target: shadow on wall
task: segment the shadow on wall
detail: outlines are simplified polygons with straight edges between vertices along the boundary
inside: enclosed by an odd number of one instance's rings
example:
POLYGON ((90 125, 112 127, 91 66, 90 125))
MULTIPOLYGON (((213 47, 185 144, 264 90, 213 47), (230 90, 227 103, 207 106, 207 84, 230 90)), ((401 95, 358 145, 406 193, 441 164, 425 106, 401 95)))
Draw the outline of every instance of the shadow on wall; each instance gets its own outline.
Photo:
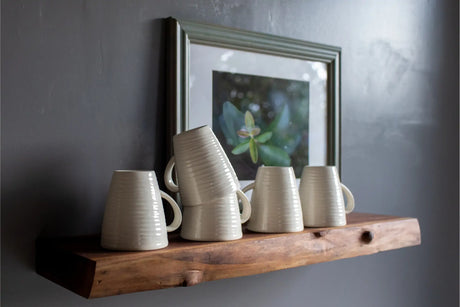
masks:
MULTIPOLYGON (((167 137, 168 116, 166 116, 167 109, 166 92, 166 27, 164 19, 155 19, 146 23, 149 40, 148 45, 148 51, 142 61, 145 65, 146 74, 143 79, 145 83, 140 88, 142 89, 144 105, 144 112, 142 116, 142 131, 153 138, 148 139, 144 139, 152 150, 146 152, 146 155, 133 163, 144 167, 139 169, 149 169, 153 166, 158 178, 162 178, 165 167, 168 160, 167 137)), ((164 183, 159 179, 160 188, 164 189, 164 183)))
MULTIPOLYGON (((104 144, 99 148, 91 148, 82 155, 77 155, 74 148, 88 146, 91 135, 56 146, 50 146, 42 143, 20 155, 15 153, 10 143, 9 152, 2 154, 3 165, 10 165, 2 168, 2 262, 8 265, 20 265, 34 270, 34 252, 35 240, 39 237, 73 236, 99 233, 101 225, 105 201, 113 169, 152 169, 156 171, 160 186, 164 189, 162 178, 167 159, 166 141, 165 64, 165 30, 163 18, 145 22, 143 31, 146 46, 138 60, 145 64, 141 72, 142 83, 135 86, 139 92, 133 106, 141 109, 132 111, 135 117, 124 117, 124 127, 135 139, 118 139, 104 144)), ((104 104, 113 108, 120 107, 120 111, 111 113, 118 117, 123 117, 121 106, 114 104, 104 104)), ((114 134, 113 127, 108 127, 103 133, 114 134)), ((46 137, 56 143, 59 138, 53 140, 54 134, 46 137)), ((169 206, 165 205, 165 211, 170 212, 169 206)), ((106 116, 103 109, 100 116, 106 116)), ((92 125, 82 121, 82 125, 92 125)), ((12 139, 17 137, 11 134, 12 139)))
POLYGON ((92 215, 90 196, 83 189, 77 173, 71 171, 72 165, 77 164, 67 158, 62 160, 62 155, 59 159, 51 157, 45 161, 34 160, 35 167, 30 167, 20 176, 14 178, 22 178, 14 182, 9 182, 8 186, 13 188, 2 189, 2 229, 8 231, 2 232, 2 252, 15 259, 33 268, 34 243, 37 236, 63 236, 79 234, 83 232, 92 232, 95 227, 82 227, 82 223, 89 223, 88 216, 92 215))

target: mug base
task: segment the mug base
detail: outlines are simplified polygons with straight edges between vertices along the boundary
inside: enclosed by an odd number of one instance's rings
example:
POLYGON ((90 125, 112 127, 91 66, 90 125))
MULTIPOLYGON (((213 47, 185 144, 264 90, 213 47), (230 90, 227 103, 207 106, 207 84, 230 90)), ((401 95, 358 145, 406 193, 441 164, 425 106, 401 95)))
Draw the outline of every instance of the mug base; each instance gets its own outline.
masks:
POLYGON ((330 227, 335 227, 346 226, 347 224, 346 222, 343 222, 339 223, 304 223, 304 226, 307 228, 313 228, 330 227))
POLYGON ((108 250, 125 251, 145 251, 161 249, 167 247, 169 243, 168 241, 159 243, 155 244, 152 244, 140 246, 135 246, 126 244, 114 244, 105 242, 101 242, 101 247, 108 250))
POLYGON ((181 238, 192 241, 210 242, 227 241, 237 240, 242 238, 242 234, 237 236, 229 237, 222 237, 202 236, 190 236, 186 234, 182 234, 181 232, 181 238))
POLYGON ((251 231, 251 232, 264 233, 283 233, 300 232, 304 230, 304 226, 302 225, 298 227, 288 227, 284 229, 276 229, 262 228, 258 228, 254 227, 254 228, 248 226, 247 229, 251 231))

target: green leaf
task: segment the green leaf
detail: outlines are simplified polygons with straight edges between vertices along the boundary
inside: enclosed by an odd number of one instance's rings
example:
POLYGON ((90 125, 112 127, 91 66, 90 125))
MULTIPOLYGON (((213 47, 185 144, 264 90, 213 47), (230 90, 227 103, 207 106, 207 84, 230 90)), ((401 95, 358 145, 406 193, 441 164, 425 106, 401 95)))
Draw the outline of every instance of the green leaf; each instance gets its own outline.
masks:
POLYGON ((248 131, 242 130, 238 130, 237 132, 238 136, 242 138, 246 138, 250 136, 250 133, 248 131))
MULTIPOLYGON (((302 139, 300 131, 296 131, 291 125, 291 113, 288 105, 285 104, 281 112, 277 114, 276 118, 269 124, 268 130, 273 132, 272 138, 270 139, 270 143, 275 146, 281 148, 289 155, 293 154, 298 147, 302 139)), ((308 127, 308 119, 304 119, 307 122, 306 127, 308 127)))
POLYGON ((259 143, 264 143, 268 141, 272 136, 272 132, 266 132, 260 135, 255 138, 259 143))
POLYGON ((241 154, 245 152, 249 149, 250 143, 250 139, 248 139, 248 140, 239 144, 232 150, 232 154, 237 155, 241 154))
POLYGON ((254 127, 256 128, 252 128, 250 132, 250 135, 255 136, 259 135, 261 130, 259 127, 254 127))
POLYGON ((271 122, 268 128, 268 130, 273 132, 275 133, 280 130, 283 130, 289 128, 290 114, 289 105, 285 104, 281 112, 277 114, 276 118, 271 122))
POLYGON ((298 147, 302 139, 300 134, 294 135, 296 134, 290 133, 285 131, 284 133, 278 133, 272 137, 271 142, 272 145, 276 146, 281 148, 291 156, 298 147))
POLYGON ((245 123, 246 127, 248 130, 249 131, 255 127, 255 124, 253 116, 250 111, 246 111, 245 116, 245 123))
POLYGON ((238 129, 244 126, 244 114, 240 111, 230 102, 226 101, 223 105, 223 109, 222 113, 219 117, 219 124, 221 128, 226 140, 229 145, 233 146, 237 146, 240 140, 237 133, 238 129))
POLYGON ((282 149, 278 147, 270 145, 260 145, 259 148, 261 159, 266 166, 290 166, 291 162, 291 160, 288 154, 282 149))
POLYGON ((257 146, 253 138, 251 138, 249 142, 249 146, 251 159, 254 164, 256 164, 258 160, 258 151, 257 146))

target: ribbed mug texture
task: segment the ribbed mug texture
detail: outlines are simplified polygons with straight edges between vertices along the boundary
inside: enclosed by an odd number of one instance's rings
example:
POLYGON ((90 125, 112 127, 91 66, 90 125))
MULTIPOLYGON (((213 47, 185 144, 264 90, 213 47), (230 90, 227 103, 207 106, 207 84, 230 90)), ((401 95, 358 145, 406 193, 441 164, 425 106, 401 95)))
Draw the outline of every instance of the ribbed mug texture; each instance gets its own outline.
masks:
POLYGON ((304 227, 303 222, 302 211, 299 193, 297 187, 294 171, 292 167, 267 167, 263 166, 258 168, 251 200, 252 213, 247 226, 249 230, 257 232, 277 233, 282 232, 293 232, 302 231, 304 227))
POLYGON ((156 177, 154 171, 115 171, 113 174, 105 210, 102 227, 101 245, 105 248, 119 250, 148 250, 161 248, 168 245, 166 226, 161 196, 156 177))
POLYGON ((251 209, 248 198, 240 191, 240 183, 230 162, 217 138, 209 126, 202 126, 173 136, 174 156, 169 162, 165 172, 165 184, 172 191, 179 192, 182 204, 184 209, 181 236, 186 239, 198 241, 222 241, 238 239, 242 237, 241 223, 246 221, 250 214, 251 209), (172 169, 175 164, 177 179, 177 186, 172 179, 172 169), (238 198, 242 199, 243 212, 240 216, 238 198))
POLYGON ((341 185, 336 167, 318 167, 306 166, 303 170, 299 190, 302 205, 304 221, 305 226, 315 227, 338 226, 346 225, 345 204, 341 185))
POLYGON ((204 126, 184 132, 173 137, 173 142, 175 155, 177 178, 182 204, 185 206, 191 206, 201 204, 218 197, 224 196, 236 191, 240 188, 238 179, 235 172, 218 140, 212 131, 208 126, 204 126))
POLYGON ((181 237, 185 239, 197 241, 221 241, 234 240, 242 238, 242 231, 240 213, 236 193, 231 193, 225 196, 213 199, 210 201, 197 206, 184 207, 183 222, 181 232, 181 237))

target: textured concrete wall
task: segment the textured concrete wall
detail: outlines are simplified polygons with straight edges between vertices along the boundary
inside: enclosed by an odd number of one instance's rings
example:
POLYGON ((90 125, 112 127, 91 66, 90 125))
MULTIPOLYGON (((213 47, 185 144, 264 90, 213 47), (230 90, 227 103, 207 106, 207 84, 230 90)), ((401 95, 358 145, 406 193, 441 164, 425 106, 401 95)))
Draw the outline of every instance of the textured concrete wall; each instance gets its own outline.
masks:
POLYGON ((1 298, 4 306, 247 306, 458 306, 458 111, 459 62, 458 1, 258 1, 254 0, 214 1, 156 0, 66 1, 2 0, 2 107, 1 112, 2 180, 2 272, 1 298), (422 226, 422 246, 368 256, 242 278, 205 283, 195 287, 153 291, 87 301, 37 275, 34 271, 34 240, 41 235, 80 235, 99 231, 107 189, 113 169, 154 169, 161 174, 166 164, 165 143, 165 51, 163 18, 168 16, 234 27, 334 45, 342 47, 342 144, 343 180, 356 195, 356 211, 418 217, 422 226))

